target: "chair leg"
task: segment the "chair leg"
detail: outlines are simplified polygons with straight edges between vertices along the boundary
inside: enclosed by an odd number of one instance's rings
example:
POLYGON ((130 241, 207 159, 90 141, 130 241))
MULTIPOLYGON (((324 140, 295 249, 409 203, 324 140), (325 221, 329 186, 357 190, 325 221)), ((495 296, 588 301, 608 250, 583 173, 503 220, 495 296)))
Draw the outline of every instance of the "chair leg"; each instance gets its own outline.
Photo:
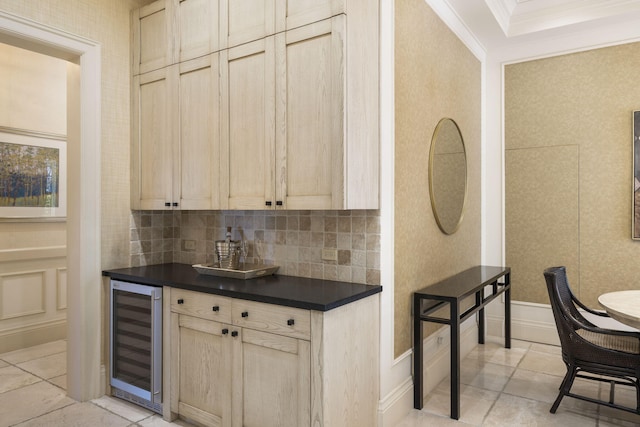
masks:
POLYGON ((560 391, 550 410, 551 413, 555 414, 563 397, 569 392, 574 381, 577 373, 575 366, 567 366, 567 372, 561 384, 560 391))

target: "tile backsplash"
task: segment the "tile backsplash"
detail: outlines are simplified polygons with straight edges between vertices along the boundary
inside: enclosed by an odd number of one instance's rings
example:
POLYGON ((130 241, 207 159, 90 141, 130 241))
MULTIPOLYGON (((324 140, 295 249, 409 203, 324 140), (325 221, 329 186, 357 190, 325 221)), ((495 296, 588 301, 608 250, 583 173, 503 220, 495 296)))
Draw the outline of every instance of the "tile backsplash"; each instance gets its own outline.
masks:
POLYGON ((225 238, 226 227, 232 227, 232 240, 246 240, 250 243, 246 262, 261 262, 280 266, 278 274, 380 285, 380 219, 378 210, 353 210, 349 211, 132 211, 130 252, 131 266, 147 265, 168 262, 177 262, 189 264, 210 264, 214 262, 214 242, 225 238), (322 260, 323 249, 336 249, 338 260, 322 260))

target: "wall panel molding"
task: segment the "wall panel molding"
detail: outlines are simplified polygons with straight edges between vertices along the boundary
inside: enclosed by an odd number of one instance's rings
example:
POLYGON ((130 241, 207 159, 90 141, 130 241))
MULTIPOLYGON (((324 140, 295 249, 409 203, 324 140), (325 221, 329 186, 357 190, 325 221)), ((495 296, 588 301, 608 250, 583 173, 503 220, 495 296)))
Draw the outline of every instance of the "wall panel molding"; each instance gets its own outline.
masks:
POLYGON ((8 262, 28 260, 38 259, 61 258, 66 257, 66 246, 52 246, 48 247, 44 247, 26 248, 14 249, 0 250, 0 262, 8 262))
POLYGON ((57 310, 66 310, 67 306, 67 267, 56 269, 56 306, 57 310))
POLYGON ((65 338, 67 326, 66 320, 67 306, 67 264, 64 247, 45 247, 2 251, 3 255, 11 254, 0 259, 0 331, 0 353, 6 352, 65 338))
POLYGON ((0 320, 4 320, 22 317, 28 317, 46 312, 46 296, 47 274, 46 270, 36 270, 4 274, 0 274, 0 320))

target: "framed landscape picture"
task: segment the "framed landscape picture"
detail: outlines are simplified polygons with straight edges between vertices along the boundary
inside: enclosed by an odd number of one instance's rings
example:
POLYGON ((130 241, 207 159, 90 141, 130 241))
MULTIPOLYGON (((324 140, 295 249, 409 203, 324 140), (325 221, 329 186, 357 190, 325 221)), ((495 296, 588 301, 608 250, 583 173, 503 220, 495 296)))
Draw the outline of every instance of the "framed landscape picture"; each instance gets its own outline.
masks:
POLYGON ((4 132, 0 132, 0 218, 55 218, 66 217, 67 195, 67 182, 66 141, 58 138, 27 134, 4 132))
POLYGON ((632 238, 640 240, 640 111, 634 111, 632 120, 633 124, 633 176, 634 174, 632 209, 632 238))

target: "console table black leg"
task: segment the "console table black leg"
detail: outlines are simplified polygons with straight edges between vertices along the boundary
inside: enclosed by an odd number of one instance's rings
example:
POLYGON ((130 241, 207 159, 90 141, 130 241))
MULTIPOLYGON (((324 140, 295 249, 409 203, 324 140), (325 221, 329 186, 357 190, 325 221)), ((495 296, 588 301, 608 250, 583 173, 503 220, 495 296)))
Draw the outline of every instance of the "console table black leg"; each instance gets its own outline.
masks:
POLYGON ((421 299, 414 296, 413 303, 414 329, 413 344, 413 362, 414 394, 414 409, 422 409, 423 405, 423 368, 422 361, 423 357, 422 352, 422 346, 423 326, 420 318, 421 314, 421 299))
POLYGON ((451 370, 450 388, 451 410, 451 418, 458 420, 460 415, 460 328, 459 307, 458 302, 450 302, 450 328, 451 350, 451 358, 450 362, 451 370))
POLYGON ((485 321, 484 308, 479 310, 478 315, 478 343, 481 344, 485 344, 485 321))
MULTIPOLYGON (((478 312, 478 344, 485 344, 485 323, 484 308, 481 308, 478 312)), ((478 291, 476 294, 476 306, 480 306, 482 303, 483 295, 480 293, 484 291, 478 291)))
MULTIPOLYGON (((510 293, 510 287, 507 287, 504 294, 505 294, 505 348, 511 348, 511 316, 510 293)), ((507 286, 508 284, 509 277, 507 274, 507 286)))

